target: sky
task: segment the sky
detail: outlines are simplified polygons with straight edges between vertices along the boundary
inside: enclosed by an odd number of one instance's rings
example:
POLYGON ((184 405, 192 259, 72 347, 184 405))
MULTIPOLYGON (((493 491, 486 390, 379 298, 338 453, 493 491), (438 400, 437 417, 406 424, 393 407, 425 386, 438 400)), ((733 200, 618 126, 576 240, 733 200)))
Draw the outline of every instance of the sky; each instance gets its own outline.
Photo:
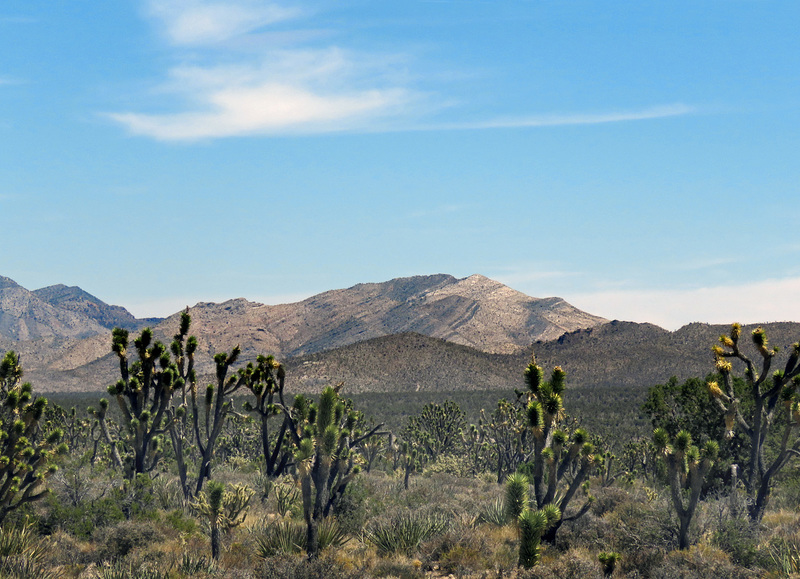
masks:
POLYGON ((29 290, 59 283, 77 285, 106 302, 123 306, 139 317, 164 316, 200 301, 221 301, 238 297, 270 304, 292 302, 326 290, 406 276, 445 273, 461 278, 478 272, 535 297, 558 296, 592 314, 676 328, 691 322, 724 323, 800 320, 800 2, 761 0, 392 0, 222 0, 71 0, 4 0, 0 12, 0 271, 29 290))

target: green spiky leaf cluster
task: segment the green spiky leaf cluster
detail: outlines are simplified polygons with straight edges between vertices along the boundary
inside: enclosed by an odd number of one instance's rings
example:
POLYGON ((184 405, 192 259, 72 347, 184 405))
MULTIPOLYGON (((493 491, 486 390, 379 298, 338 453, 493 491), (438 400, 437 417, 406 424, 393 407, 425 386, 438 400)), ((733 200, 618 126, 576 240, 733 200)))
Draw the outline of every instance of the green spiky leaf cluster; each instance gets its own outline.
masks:
POLYGON ((62 442, 63 430, 54 427, 45 429, 43 417, 47 402, 45 398, 33 396, 31 383, 22 383, 23 370, 18 355, 12 351, 7 351, 0 363, 0 524, 8 513, 28 503, 42 498, 47 492, 46 479, 57 470, 55 459, 57 455, 66 453, 68 447, 62 442))

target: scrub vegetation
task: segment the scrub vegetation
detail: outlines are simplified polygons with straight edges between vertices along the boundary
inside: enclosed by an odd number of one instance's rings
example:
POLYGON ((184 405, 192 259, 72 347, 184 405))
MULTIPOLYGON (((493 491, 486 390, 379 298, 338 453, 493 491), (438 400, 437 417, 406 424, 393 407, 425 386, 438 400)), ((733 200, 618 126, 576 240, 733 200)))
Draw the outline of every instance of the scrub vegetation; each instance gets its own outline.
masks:
POLYGON ((104 398, 55 396, 48 402, 23 381, 24 369, 17 354, 6 352, 0 376, 0 577, 17 578, 382 578, 471 577, 566 578, 790 577, 800 572, 800 477, 794 467, 800 453, 799 344, 783 356, 758 328, 747 340, 736 324, 709 353, 709 376, 632 389, 570 390, 568 374, 559 366, 543 369, 533 357, 520 374, 518 390, 507 392, 364 394, 349 398, 343 384, 329 384, 315 396, 290 395, 291 376, 278 360, 266 355, 248 364, 239 363, 239 348, 214 356, 216 374, 210 384, 201 386, 193 364, 202 349, 191 335, 191 318, 184 312, 171 345, 158 343, 147 328, 132 339, 125 330, 114 330, 112 343, 121 376, 104 398))

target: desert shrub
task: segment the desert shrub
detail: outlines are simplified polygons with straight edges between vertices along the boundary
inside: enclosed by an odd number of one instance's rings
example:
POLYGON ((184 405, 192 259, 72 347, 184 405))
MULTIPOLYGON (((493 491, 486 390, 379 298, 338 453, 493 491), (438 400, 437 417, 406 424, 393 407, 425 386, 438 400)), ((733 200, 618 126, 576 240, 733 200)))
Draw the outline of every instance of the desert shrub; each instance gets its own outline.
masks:
POLYGON ((369 524, 364 533, 365 540, 375 546, 379 555, 384 556, 399 553, 410 556, 415 552, 421 543, 446 530, 449 524, 449 519, 437 513, 426 513, 412 512, 389 518, 380 519, 369 524))
POLYGON ((124 520, 125 516, 118 502, 109 496, 80 504, 76 506, 62 503, 56 496, 52 496, 47 499, 47 509, 38 524, 40 534, 48 535, 54 533, 60 529, 76 537, 83 539, 88 539, 96 529, 124 520))
POLYGON ((424 579, 426 575, 422 568, 422 562, 418 559, 411 560, 405 557, 397 557, 399 558, 385 559, 380 560, 371 571, 370 576, 377 578, 406 579, 424 579))
POLYGON ((174 529, 179 532, 184 533, 191 534, 198 530, 198 526, 195 520, 186 516, 184 512, 180 509, 175 509, 167 514, 165 517, 165 521, 174 529))
POLYGON ((77 539, 72 535, 63 531, 58 531, 47 538, 47 549, 45 555, 45 565, 48 567, 82 565, 87 565, 95 561, 96 557, 96 553, 94 547, 91 543, 77 539))
POLYGON ((520 569, 517 579, 602 579, 603 575, 595 553, 582 549, 572 549, 553 558, 543 558, 540 564, 530 569, 520 569))
POLYGON ((727 579, 752 579, 758 575, 752 570, 736 567, 725 552, 712 546, 700 544, 685 550, 676 550, 669 553, 665 556, 660 565, 653 569, 649 576, 655 579, 718 579, 723 577, 727 579))
POLYGON ((427 541, 420 546, 420 551, 422 558, 426 563, 426 567, 431 568, 436 564, 441 572, 461 576, 482 571, 491 566, 491 559, 496 546, 491 539, 483 529, 458 525, 427 541))
POLYGON ((367 490, 361 481, 363 477, 356 477, 346 488, 344 493, 335 504, 334 511, 340 528, 349 535, 356 535, 360 533, 367 521, 367 505, 369 501, 367 490))
POLYGON ((362 579, 366 576, 364 569, 348 569, 329 553, 323 553, 318 557, 310 559, 300 555, 284 555, 270 558, 264 561, 257 571, 256 579, 362 579))
POLYGON ((631 500, 630 492, 622 488, 612 487, 599 488, 593 495, 595 499, 591 507, 591 511, 594 515, 599 517, 613 511, 622 504, 631 500))
POLYGON ((608 541, 615 550, 627 554, 634 551, 653 550, 668 551, 677 546, 677 527, 665 502, 656 498, 643 500, 642 497, 632 496, 630 500, 621 503, 614 511, 606 516, 610 525, 608 530, 610 534, 608 541))
POLYGON ((460 477, 466 477, 472 474, 472 466, 468 457, 464 455, 445 454, 441 454, 435 461, 426 465, 422 475, 427 476, 440 473, 444 473, 460 477))
POLYGON ((768 563, 769 555, 759 550, 757 532, 746 519, 734 519, 723 522, 713 535, 713 544, 729 555, 731 560, 736 564, 744 567, 761 566, 768 563))
POLYGON ((166 539, 163 533, 152 521, 135 520, 131 521, 123 521, 111 527, 100 529, 93 535, 93 539, 100 545, 99 553, 101 560, 116 560, 124 557, 135 549, 141 548, 166 539))

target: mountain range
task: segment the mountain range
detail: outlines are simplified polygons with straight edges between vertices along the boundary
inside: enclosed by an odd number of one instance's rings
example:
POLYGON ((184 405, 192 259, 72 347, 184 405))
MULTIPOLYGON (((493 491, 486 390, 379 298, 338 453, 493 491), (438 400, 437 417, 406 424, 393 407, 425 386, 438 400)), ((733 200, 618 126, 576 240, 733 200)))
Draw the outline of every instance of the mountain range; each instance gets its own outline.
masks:
MULTIPOLYGON (((198 338, 197 368, 202 377, 213 374, 213 354, 241 345, 243 362, 262 354, 272 354, 285 363, 292 390, 314 392, 327 383, 344 381, 349 392, 507 389, 520 386, 521 372, 533 352, 543 367, 564 366, 572 386, 588 388, 610 386, 642 388, 667 380, 672 375, 682 378, 709 373, 713 364, 710 347, 727 327, 693 323, 672 333, 651 324, 611 321, 579 310, 558 297, 534 298, 478 274, 460 280, 447 274, 402 278, 329 291, 293 304, 266 305, 239 298, 220 303, 199 303, 188 309, 192 317, 191 333, 198 338)), ((156 338, 168 343, 178 327, 179 312, 165 319, 137 319, 122 307, 109 305, 80 288, 57 285, 29 292, 8 278, 0 277, 0 351, 12 349, 20 352, 27 377, 39 391, 99 391, 117 379, 118 368, 110 351, 110 328, 122 327, 134 333, 147 325, 153 328, 156 338)), ((800 338, 800 323, 765 324, 771 343, 785 347, 800 338)))

